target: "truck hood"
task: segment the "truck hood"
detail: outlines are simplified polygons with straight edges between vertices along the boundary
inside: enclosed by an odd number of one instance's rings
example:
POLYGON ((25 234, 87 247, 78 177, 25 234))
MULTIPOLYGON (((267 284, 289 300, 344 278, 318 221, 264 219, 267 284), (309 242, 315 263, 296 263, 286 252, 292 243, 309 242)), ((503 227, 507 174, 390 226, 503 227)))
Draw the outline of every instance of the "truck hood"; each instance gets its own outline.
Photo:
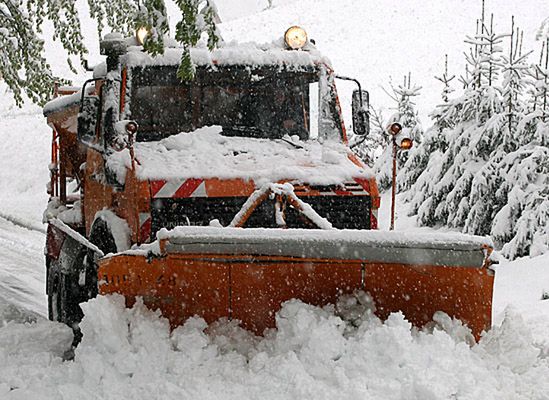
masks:
MULTIPOLYGON (((239 179, 254 181, 256 185, 285 180, 290 180, 313 185, 337 185, 358 178, 371 178, 374 174, 367 168, 362 167, 351 161, 352 155, 348 147, 339 142, 327 141, 321 144, 318 140, 300 141, 295 137, 274 140, 223 136, 219 126, 203 127, 193 132, 177 134, 156 142, 140 142, 135 144, 136 173, 138 180, 177 180, 194 178, 201 179, 217 178, 222 180, 239 179)), ((128 149, 110 155, 107 161, 109 168, 116 173, 119 180, 123 182, 127 169, 132 167, 128 149)))

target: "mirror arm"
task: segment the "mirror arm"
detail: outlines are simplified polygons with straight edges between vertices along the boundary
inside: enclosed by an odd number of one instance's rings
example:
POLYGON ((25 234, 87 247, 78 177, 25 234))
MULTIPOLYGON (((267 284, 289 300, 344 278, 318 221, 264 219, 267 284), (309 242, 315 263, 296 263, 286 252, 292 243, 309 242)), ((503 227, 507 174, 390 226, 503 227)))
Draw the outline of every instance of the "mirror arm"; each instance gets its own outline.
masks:
POLYGON ((362 94, 362 90, 360 82, 357 79, 339 75, 335 75, 336 80, 337 79, 355 82, 357 84, 359 92, 359 95, 360 105, 362 109, 364 106, 362 94))
POLYGON ((82 90, 81 99, 79 112, 83 111, 82 110, 84 99, 86 92, 86 87, 88 83, 95 82, 102 79, 103 78, 93 78, 85 81, 82 87, 82 90))
POLYGON ((352 143, 350 143, 349 148, 352 149, 356 148, 358 146, 363 143, 366 139, 368 135, 363 135, 359 137, 361 138, 357 140, 352 143))

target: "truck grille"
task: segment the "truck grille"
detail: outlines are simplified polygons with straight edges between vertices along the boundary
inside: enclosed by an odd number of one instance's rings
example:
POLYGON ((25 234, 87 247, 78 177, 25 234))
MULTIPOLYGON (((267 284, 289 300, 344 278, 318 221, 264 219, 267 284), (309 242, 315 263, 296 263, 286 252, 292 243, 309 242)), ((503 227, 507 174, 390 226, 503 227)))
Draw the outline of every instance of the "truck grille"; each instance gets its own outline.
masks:
MULTIPOLYGON (((246 197, 196 197, 192 198, 160 198, 154 199, 151 209, 152 225, 152 237, 155 237, 157 231, 162 228, 171 228, 183 225, 206 226, 214 219, 218 219, 223 226, 227 226, 245 203, 246 197)), ((311 205, 318 214, 328 219, 336 229, 370 229, 370 213, 371 201, 370 196, 305 196, 301 199, 311 205)), ((252 214, 244 226, 248 228, 276 228, 274 209, 274 200, 266 199, 252 214)), ((288 206, 286 210, 286 222, 289 228, 316 228, 304 218, 299 212, 288 206)))

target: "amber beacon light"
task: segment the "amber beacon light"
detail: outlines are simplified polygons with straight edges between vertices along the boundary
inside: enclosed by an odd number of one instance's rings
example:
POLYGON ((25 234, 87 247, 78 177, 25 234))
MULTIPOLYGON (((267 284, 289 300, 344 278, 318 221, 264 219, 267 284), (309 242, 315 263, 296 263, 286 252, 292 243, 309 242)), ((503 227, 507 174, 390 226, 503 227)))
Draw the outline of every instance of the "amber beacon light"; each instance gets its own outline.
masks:
POLYGON ((288 48, 295 50, 300 49, 304 47, 308 39, 306 31, 302 28, 298 26, 292 26, 285 32, 284 39, 286 44, 288 48))
POLYGON ((397 137, 402 131, 402 126, 398 123, 394 123, 387 127, 387 131, 392 137, 393 159, 392 174, 391 217, 390 230, 394 230, 395 224, 395 199, 396 195, 397 157, 397 153, 398 149, 406 151, 412 148, 413 142, 411 138, 406 137, 401 139, 399 144, 397 141, 397 137))

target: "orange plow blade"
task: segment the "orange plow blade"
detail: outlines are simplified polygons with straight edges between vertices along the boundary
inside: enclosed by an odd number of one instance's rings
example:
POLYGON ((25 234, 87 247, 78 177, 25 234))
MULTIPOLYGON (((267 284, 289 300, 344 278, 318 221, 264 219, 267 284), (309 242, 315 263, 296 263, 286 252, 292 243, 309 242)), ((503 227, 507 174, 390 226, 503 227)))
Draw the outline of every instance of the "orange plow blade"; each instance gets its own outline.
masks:
POLYGON ((259 334, 275 325, 275 315, 285 301, 296 298, 310 304, 321 306, 335 303, 339 295, 359 289, 369 292, 375 301, 378 316, 384 319, 392 312, 401 311, 415 326, 422 326, 430 321, 436 311, 443 311, 467 324, 477 339, 482 331, 490 329, 493 273, 487 266, 487 244, 484 238, 456 235, 409 236, 387 232, 209 228, 181 227, 169 232, 163 230, 159 235, 160 244, 156 250, 130 251, 99 260, 100 294, 122 293, 130 306, 139 295, 148 307, 160 310, 174 328, 197 314, 210 323, 222 317, 240 320, 243 327, 259 334))

